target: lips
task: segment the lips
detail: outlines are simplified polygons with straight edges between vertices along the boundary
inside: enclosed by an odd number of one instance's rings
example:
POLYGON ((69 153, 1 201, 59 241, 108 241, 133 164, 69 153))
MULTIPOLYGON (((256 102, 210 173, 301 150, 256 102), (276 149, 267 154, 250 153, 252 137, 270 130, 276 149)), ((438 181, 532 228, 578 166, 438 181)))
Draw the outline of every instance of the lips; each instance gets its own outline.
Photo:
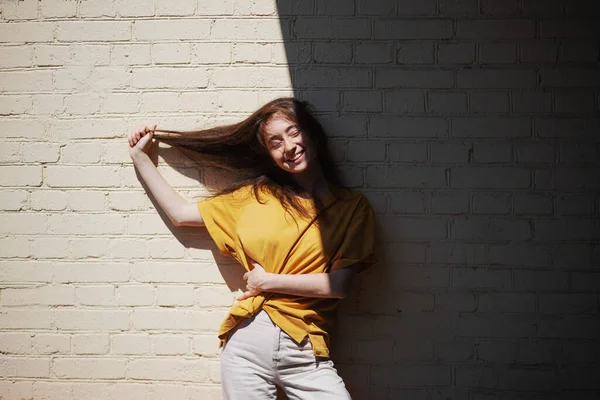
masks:
POLYGON ((294 157, 295 158, 289 158, 285 161, 290 162, 295 162, 299 160, 305 152, 306 151, 302 150, 301 151, 295 154, 294 157))

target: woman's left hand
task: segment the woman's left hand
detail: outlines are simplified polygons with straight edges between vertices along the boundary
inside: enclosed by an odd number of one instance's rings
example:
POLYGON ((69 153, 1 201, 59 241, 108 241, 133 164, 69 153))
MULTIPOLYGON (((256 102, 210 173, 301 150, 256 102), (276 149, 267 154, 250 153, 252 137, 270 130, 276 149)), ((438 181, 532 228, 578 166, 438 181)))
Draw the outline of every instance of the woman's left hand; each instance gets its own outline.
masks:
POLYGON ((250 271, 245 273, 243 277, 247 284, 245 292, 237 296, 237 300, 243 300, 255 296, 259 294, 263 291, 264 285, 270 274, 266 272, 264 268, 259 264, 251 259, 251 263, 254 268, 250 271))

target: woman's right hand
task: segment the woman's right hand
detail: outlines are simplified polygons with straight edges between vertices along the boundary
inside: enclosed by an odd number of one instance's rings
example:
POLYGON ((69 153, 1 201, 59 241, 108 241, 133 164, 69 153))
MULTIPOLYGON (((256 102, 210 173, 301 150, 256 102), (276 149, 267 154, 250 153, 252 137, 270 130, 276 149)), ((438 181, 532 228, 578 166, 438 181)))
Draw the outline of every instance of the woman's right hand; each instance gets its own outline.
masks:
POLYGON ((155 124, 151 129, 147 125, 143 128, 128 134, 129 150, 130 157, 133 159, 141 154, 145 154, 150 146, 149 145, 152 141, 153 134, 156 128, 155 124))

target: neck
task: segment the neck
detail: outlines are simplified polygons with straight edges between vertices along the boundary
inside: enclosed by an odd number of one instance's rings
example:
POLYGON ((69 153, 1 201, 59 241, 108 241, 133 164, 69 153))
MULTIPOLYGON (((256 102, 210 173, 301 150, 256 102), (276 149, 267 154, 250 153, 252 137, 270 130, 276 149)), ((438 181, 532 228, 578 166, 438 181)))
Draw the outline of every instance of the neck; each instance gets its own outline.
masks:
POLYGON ((321 168, 319 167, 314 170, 308 171, 302 174, 295 175, 294 178, 297 184, 306 192, 311 195, 319 195, 325 193, 329 191, 329 185, 321 168))

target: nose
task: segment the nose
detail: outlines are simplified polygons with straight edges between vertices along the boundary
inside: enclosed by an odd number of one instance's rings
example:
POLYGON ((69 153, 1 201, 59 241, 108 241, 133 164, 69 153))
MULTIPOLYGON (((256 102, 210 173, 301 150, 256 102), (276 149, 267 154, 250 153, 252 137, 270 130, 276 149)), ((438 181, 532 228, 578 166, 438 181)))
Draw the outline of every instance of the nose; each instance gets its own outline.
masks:
POLYGON ((284 138, 284 150, 287 154, 288 153, 295 149, 296 145, 296 143, 290 138, 284 138))

